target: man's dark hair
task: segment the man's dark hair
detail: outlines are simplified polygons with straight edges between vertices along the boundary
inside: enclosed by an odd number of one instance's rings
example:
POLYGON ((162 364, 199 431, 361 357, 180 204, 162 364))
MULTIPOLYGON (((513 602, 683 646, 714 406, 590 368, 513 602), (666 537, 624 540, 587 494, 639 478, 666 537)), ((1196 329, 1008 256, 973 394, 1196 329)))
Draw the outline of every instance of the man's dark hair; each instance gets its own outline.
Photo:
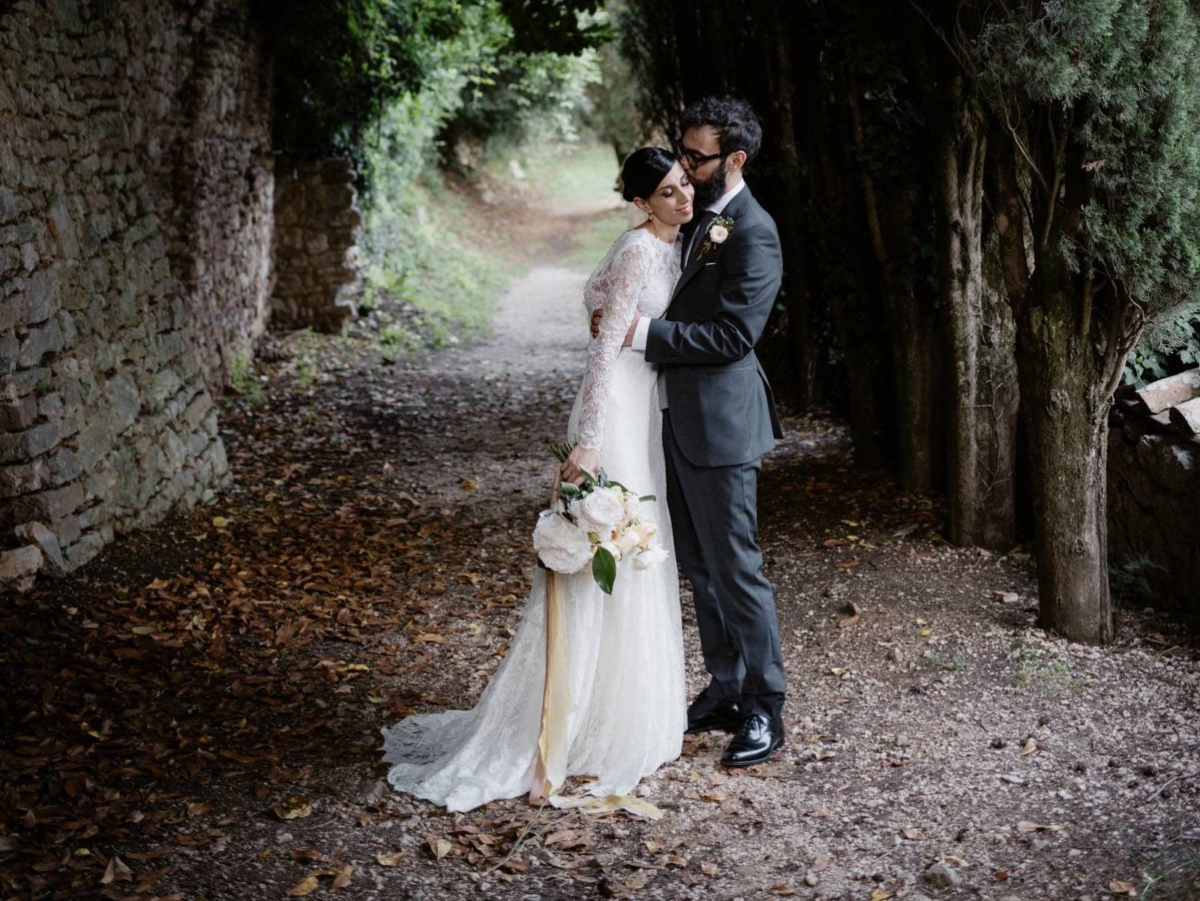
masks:
POLYGON ((751 106, 745 101, 727 97, 705 97, 691 104, 683 112, 680 125, 683 131, 708 125, 717 132, 721 153, 727 155, 740 150, 745 152, 747 165, 755 158, 761 146, 762 130, 758 119, 751 106))

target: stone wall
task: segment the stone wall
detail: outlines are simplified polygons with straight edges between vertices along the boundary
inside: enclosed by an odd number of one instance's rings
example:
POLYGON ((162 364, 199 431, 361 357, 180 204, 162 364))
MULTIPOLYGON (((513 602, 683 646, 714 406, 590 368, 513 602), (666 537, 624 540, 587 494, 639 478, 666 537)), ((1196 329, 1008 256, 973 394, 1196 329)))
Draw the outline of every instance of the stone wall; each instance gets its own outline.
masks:
POLYGON ((174 505, 201 502, 229 480, 213 402, 232 355, 245 353, 266 324, 270 298, 273 165, 270 153, 270 73, 241 0, 25 0, 0 6, 0 584, 26 585, 36 570, 74 569, 121 531, 153 523, 174 505))
POLYGON ((1153 595, 1180 607, 1192 615, 1200 614, 1200 452, 1200 443, 1166 431, 1139 413, 1115 409, 1109 435, 1108 462, 1108 503, 1109 559, 1116 572, 1113 578, 1141 580, 1153 595))
POLYGON ((273 299, 273 324, 285 327, 309 327, 322 332, 339 332, 345 320, 355 314, 359 293, 357 236, 361 218, 357 203, 354 169, 344 161, 294 162, 280 156, 275 169, 276 275, 273 299))

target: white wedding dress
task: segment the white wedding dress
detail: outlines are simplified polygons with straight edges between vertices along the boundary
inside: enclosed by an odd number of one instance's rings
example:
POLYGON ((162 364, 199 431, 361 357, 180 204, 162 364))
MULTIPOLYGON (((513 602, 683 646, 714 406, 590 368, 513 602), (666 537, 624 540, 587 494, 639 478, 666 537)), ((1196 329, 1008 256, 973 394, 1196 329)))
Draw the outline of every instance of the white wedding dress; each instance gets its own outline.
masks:
MULTIPOLYGON (((686 697, 678 579, 665 493, 666 479, 655 371, 642 354, 620 346, 635 313, 656 318, 666 310, 679 273, 679 249, 636 227, 620 236, 589 279, 584 290, 587 312, 604 307, 599 336, 589 344, 586 373, 568 423, 567 438, 598 449, 607 474, 639 494, 656 494, 658 501, 648 503, 670 557, 664 564, 637 571, 631 558, 620 561, 612 596, 603 595, 588 570, 560 578, 565 603, 572 710, 569 717, 567 775, 594 775, 590 795, 628 794, 643 777, 680 754, 686 722, 686 697)), ((491 800, 529 793, 534 773, 545 676, 545 571, 538 567, 518 631, 500 665, 473 710, 414 715, 382 730, 389 781, 394 788, 457 811, 468 811, 491 800)))

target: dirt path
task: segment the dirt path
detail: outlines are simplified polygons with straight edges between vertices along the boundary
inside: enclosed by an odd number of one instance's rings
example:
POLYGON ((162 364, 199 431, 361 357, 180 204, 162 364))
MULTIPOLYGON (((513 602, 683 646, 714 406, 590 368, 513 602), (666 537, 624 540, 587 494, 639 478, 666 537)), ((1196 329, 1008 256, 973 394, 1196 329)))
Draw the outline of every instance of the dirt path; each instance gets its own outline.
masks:
MULTIPOLYGON (((533 270, 506 296, 492 337, 385 367, 331 347, 312 381, 286 341, 273 348, 263 405, 235 404, 222 420, 237 487, 215 505, 116 544, 84 571, 2 607, 0 866, 4 898, 172 898, 220 901, 298 896, 395 899, 751 898, 1100 900, 1127 882, 1146 899, 1200 898, 1200 653, 1175 627, 1151 614, 1120 610, 1118 644, 1102 651, 1051 639, 1034 628, 1034 586, 1027 554, 996 556, 946 547, 939 506, 850 466, 841 429, 820 420, 786 417, 787 438, 766 462, 760 494, 764 553, 777 596, 790 684, 788 745, 771 765, 733 774, 719 768, 720 740, 703 739, 643 783, 642 791, 667 813, 661 821, 532 810, 519 798, 455 816, 388 790, 378 757, 379 727, 411 712, 470 706, 485 686, 516 627, 532 573, 527 537, 553 469, 545 447, 560 435, 582 371, 582 274, 546 266, 533 270)), ((691 690, 704 682, 688 595, 684 599, 691 690)))

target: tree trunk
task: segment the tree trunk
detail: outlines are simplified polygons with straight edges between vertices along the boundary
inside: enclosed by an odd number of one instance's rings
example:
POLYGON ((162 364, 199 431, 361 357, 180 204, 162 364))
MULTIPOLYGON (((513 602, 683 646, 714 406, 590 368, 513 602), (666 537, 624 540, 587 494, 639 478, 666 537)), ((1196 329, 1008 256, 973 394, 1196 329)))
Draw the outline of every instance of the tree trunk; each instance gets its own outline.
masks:
POLYGON ((1023 398, 1028 406, 1031 450, 1031 469, 1040 601, 1039 626, 1079 642, 1108 643, 1113 633, 1107 566, 1106 499, 1107 423, 1108 403, 1094 403, 1095 384, 1072 369, 1073 352, 1069 330, 1061 321, 1038 328, 1038 308, 1034 308, 1027 329, 1036 336, 1033 346, 1018 353, 1023 398))
MULTIPOLYGON (((913 210, 905 190, 895 185, 881 200, 866 162, 857 162, 868 235, 878 268, 888 326, 888 348, 890 357, 892 398, 895 405, 896 471, 899 485, 908 491, 929 492, 937 482, 935 464, 941 429, 935 428, 938 387, 937 369, 936 324, 924 316, 913 273, 917 243, 913 233, 913 210)), ((860 155, 865 155, 866 143, 858 86, 852 74, 847 86, 853 138, 860 155)))
POLYGON ((1122 356, 1115 352, 1112 359, 1097 358, 1092 333, 1080 329, 1079 314, 1085 287, 1080 275, 1070 270, 1058 251, 1059 223, 1066 221, 1070 236, 1081 206, 1073 180, 1082 169, 1069 153, 1064 208, 1043 232, 1048 237, 1036 245, 1029 238, 1019 176, 1018 150, 1010 136, 1000 132, 1003 146, 996 155, 996 223, 1004 282, 1017 325, 1017 360, 1024 422, 1027 434, 1039 591, 1039 625, 1073 640, 1098 643, 1110 642, 1113 632, 1107 565, 1106 499, 1107 418, 1111 400, 1111 383, 1122 356), (1029 258, 1031 248, 1037 257, 1031 273, 1029 258))
MULTIPOLYGON (((837 124, 828 122, 826 104, 830 89, 822 63, 822 46, 816 26, 806 20, 797 28, 795 60, 803 69, 796 73, 797 135, 803 139, 809 162, 811 209, 830 233, 829 243, 852 262, 836 264, 846 271, 833 272, 827 265, 822 275, 843 280, 821 285, 844 360, 849 391, 849 419, 856 463, 869 468, 888 465, 893 435, 888 428, 886 358, 880 306, 874 292, 863 281, 862 273, 870 270, 867 253, 858 230, 853 191, 845 188, 845 182, 854 176, 849 144, 835 140, 834 134, 846 134, 837 124)), ((837 75, 833 94, 844 94, 844 84, 837 75)))
POLYGON ((997 550, 1009 550, 1017 541, 1016 501, 1017 497, 1018 423, 1020 396, 1015 350, 1016 325, 1005 294, 1000 268, 998 239, 994 229, 989 229, 984 240, 982 282, 982 327, 978 348, 978 358, 976 434, 980 497, 979 506, 984 512, 979 518, 976 545, 997 550))

